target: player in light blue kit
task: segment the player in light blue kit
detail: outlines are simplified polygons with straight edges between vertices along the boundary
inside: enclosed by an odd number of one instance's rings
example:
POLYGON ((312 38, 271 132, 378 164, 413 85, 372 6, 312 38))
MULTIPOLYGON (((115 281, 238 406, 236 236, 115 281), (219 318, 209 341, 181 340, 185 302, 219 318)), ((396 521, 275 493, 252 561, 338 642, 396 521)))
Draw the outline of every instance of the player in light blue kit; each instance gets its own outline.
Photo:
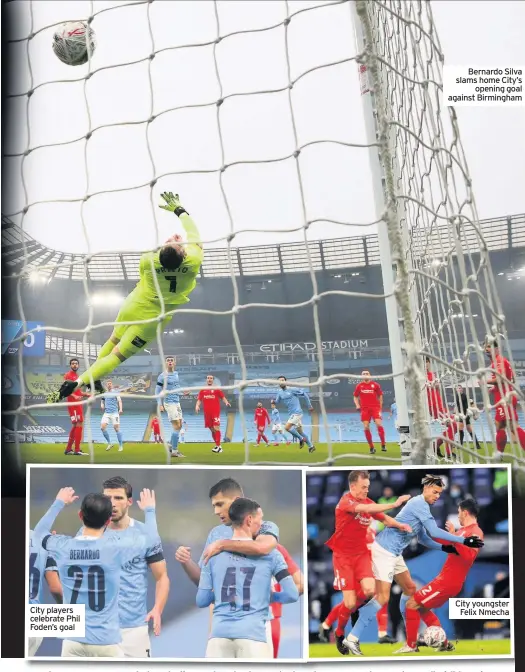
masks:
MULTIPOLYGON (((269 555, 247 557, 243 554, 227 552, 214 556, 202 568, 196 600, 198 607, 206 607, 214 603, 212 628, 206 652, 206 658, 235 658, 248 659, 273 657, 273 651, 267 640, 266 625, 268 621, 270 602, 290 603, 298 600, 299 593, 282 554, 274 549, 269 555), (281 592, 272 592, 272 577, 280 584, 281 592)), ((250 499, 238 498, 230 505, 229 514, 233 530, 232 543, 246 543, 252 545, 261 527, 263 514, 259 504, 250 499)))
POLYGON ((290 442, 287 442, 284 435, 282 424, 279 411, 276 406, 275 401, 271 401, 271 429, 274 440, 274 445, 279 445, 279 443, 286 443, 288 446, 290 442), (278 440, 280 435, 280 441, 278 440))
MULTIPOLYGON (((436 475, 426 475, 422 480, 422 494, 409 500, 395 518, 396 521, 410 526, 411 532, 402 531, 397 528, 388 527, 382 530, 377 536, 371 548, 373 569, 376 582, 376 596, 361 608, 358 621, 343 641, 352 655, 363 655, 359 645, 361 635, 383 605, 387 603, 390 597, 391 584, 394 579, 403 591, 400 608, 403 613, 407 601, 417 588, 411 577, 402 555, 404 550, 414 538, 426 547, 448 553, 457 553, 453 545, 461 542, 469 548, 480 548, 485 544, 477 536, 459 537, 439 528, 429 508, 439 499, 445 485, 443 478, 436 475), (434 538, 451 543, 447 545, 436 542, 434 538)), ((409 653, 417 651, 405 646, 394 653, 409 653)))
MULTIPOLYGON (((162 614, 169 595, 170 584, 160 538, 156 543, 143 551, 137 550, 136 556, 121 566, 120 587, 118 600, 119 622, 122 638, 121 647, 124 657, 135 658, 146 658, 151 656, 151 643, 148 628, 148 622, 153 621, 153 631, 156 636, 160 635, 162 614), (147 610, 148 584, 148 568, 156 581, 155 602, 151 611, 147 610)), ((103 494, 111 499, 112 507, 111 520, 105 534, 115 534, 123 538, 147 535, 144 524, 129 515, 129 510, 133 503, 131 486, 123 477, 115 476, 103 482, 103 494)))
POLYGON ((315 452, 315 447, 303 431, 302 426, 302 421, 303 413, 299 397, 303 397, 306 401, 309 411, 313 411, 313 409, 309 395, 305 391, 298 388, 291 388, 286 385, 286 376, 279 376, 278 381, 281 388, 274 401, 276 406, 282 401, 286 405, 289 416, 285 428, 291 435, 298 439, 300 448, 306 443, 310 453, 315 452))
POLYGON ((123 452, 123 438, 120 429, 120 416, 123 410, 121 397, 113 389, 113 384, 111 380, 106 381, 106 388, 107 392, 101 397, 101 407, 104 412, 101 422, 101 431, 107 443, 106 450, 107 452, 113 447, 107 429, 109 422, 111 422, 116 434, 119 446, 119 452, 123 452))
MULTIPOLYGON (((41 604, 43 597, 43 579, 45 578, 50 592, 56 603, 62 603, 63 592, 58 573, 58 568, 54 559, 42 548, 41 544, 36 543, 34 539, 34 534, 32 530, 30 531, 29 552, 29 579, 28 598, 29 604, 41 604)), ((43 640, 43 637, 30 637, 28 641, 28 657, 35 656, 43 640)))
POLYGON ((85 604, 85 636, 65 638, 62 647, 62 657, 123 657, 119 619, 119 604, 118 600, 122 565, 133 560, 140 552, 158 544, 159 540, 155 516, 155 497, 153 491, 143 490, 140 494, 139 506, 145 513, 145 534, 136 536, 111 534, 105 533, 112 516, 112 504, 110 498, 97 492, 84 496, 79 514, 84 525, 82 535, 75 537, 53 535, 50 531, 55 519, 64 506, 72 503, 78 499, 71 487, 59 490, 55 501, 45 515, 34 528, 34 540, 50 553, 56 562, 63 588, 64 604, 85 604))
POLYGON ((398 420, 398 412, 397 403, 395 402, 391 404, 390 411, 390 418, 394 420, 394 425, 396 429, 397 431, 399 427, 398 420))
POLYGON ((166 410, 168 418, 172 425, 172 431, 170 445, 170 452, 172 457, 181 458, 185 456, 178 450, 178 446, 183 417, 180 402, 180 396, 183 392, 180 386, 179 373, 175 370, 176 364, 176 358, 172 356, 165 357, 166 371, 159 374, 156 385, 155 394, 158 398, 164 390, 165 396, 160 400, 159 413, 166 410))

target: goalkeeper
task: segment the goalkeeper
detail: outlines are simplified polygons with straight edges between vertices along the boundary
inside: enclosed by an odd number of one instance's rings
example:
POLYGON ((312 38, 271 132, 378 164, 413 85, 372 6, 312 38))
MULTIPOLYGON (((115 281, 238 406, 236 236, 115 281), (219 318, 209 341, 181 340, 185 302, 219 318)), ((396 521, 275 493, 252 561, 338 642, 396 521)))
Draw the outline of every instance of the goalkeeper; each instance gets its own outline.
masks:
MULTIPOLYGON (((136 286, 126 299, 118 314, 112 334, 107 342, 103 345, 96 361, 75 381, 65 381, 59 389, 48 396, 47 403, 56 403, 69 396, 76 389, 94 382, 96 393, 104 392, 100 379, 107 376, 124 361, 138 353, 152 340, 156 337, 162 307, 158 289, 162 296, 165 311, 172 311, 181 305, 190 302, 188 297, 196 285, 196 277, 199 272, 203 259, 203 252, 197 227, 180 203, 179 196, 168 191, 160 195, 166 204, 160 207, 178 216, 187 235, 187 242, 183 244, 181 235, 176 234, 169 238, 160 250, 143 254, 140 260, 140 279, 136 286), (128 322, 136 322, 150 320, 137 324, 122 324, 128 322)), ((172 314, 161 320, 161 330, 171 322, 172 314)))

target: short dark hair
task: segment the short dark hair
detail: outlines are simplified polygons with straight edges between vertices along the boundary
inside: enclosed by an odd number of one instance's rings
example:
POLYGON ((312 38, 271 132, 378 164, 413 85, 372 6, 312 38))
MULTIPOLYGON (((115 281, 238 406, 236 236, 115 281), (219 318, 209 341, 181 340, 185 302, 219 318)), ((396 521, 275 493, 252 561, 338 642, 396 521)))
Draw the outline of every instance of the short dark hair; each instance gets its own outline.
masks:
POLYGON ((79 365, 79 359, 77 358, 71 358, 69 362, 69 366, 70 365, 74 362, 77 362, 79 365))
POLYGON ((282 375, 278 377, 278 380, 282 378, 283 379, 286 381, 287 380, 286 376, 282 375))
POLYGON ((237 494, 243 495, 243 490, 239 483, 232 478, 224 478, 210 488, 209 493, 209 498, 216 497, 219 493, 226 494, 237 494))
POLYGON ((104 489, 124 489, 126 493, 128 499, 132 497, 132 486, 127 480, 120 476, 116 476, 108 479, 103 482, 102 487, 104 489))
POLYGON ((254 515, 261 506, 256 501, 242 497, 235 500, 231 505, 228 514, 233 527, 241 527, 247 515, 254 515))
POLYGON ((425 357, 425 362, 428 363, 432 362, 431 361, 430 357, 428 356, 425 357))
POLYGON ((159 255, 159 261, 162 267, 167 270, 177 270, 183 262, 186 256, 186 250, 180 245, 174 246, 170 245, 166 245, 161 248, 159 255))
POLYGON ((475 499, 471 498, 467 498, 459 502, 458 507, 464 511, 468 512, 472 516, 477 518, 479 514, 480 508, 478 504, 475 499))
POLYGON ((111 517, 112 511, 112 504, 110 498, 100 493, 90 493, 84 497, 81 506, 82 520, 85 526, 94 529, 101 529, 106 525, 111 517))
POLYGON ((349 473, 348 478, 349 485, 350 484, 355 483, 361 478, 365 479, 369 479, 371 474, 367 471, 363 470, 357 470, 349 473))
POLYGON ((175 359, 175 356, 173 355, 166 355, 165 358, 165 360, 171 359, 175 359))
POLYGON ((444 488, 445 484, 443 477, 436 475, 426 474, 421 482, 421 487, 432 486, 436 486, 444 488))

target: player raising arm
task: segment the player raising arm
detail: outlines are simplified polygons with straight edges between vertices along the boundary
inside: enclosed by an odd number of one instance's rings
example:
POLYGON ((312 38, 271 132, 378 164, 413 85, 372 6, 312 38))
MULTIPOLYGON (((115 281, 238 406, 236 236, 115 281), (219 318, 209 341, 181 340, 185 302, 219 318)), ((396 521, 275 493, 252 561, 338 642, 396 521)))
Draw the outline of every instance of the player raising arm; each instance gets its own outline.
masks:
MULTIPOLYGON (((207 607, 214 602, 212 629, 206 652, 207 658, 272 658, 272 651, 267 638, 266 624, 268 620, 270 601, 286 604, 297 601, 299 593, 281 553, 276 549, 265 555, 246 556, 232 552, 226 552, 211 558, 208 564, 202 568, 196 600, 198 607, 207 607), (281 591, 271 591, 272 576, 280 585, 281 591), (238 602, 237 596, 243 596, 238 602)), ((232 541, 234 545, 255 545, 254 539, 260 531, 263 514, 260 506, 254 500, 238 498, 230 505, 229 514, 233 530, 232 541)))
POLYGON ((372 434, 370 428, 370 423, 373 419, 376 425, 380 439, 383 452, 386 452, 386 444, 385 431, 382 422, 381 412, 382 414, 383 392, 378 382, 371 380, 371 373, 366 370, 361 373, 363 380, 356 387, 354 391, 354 400, 356 408, 360 413, 365 435, 370 449, 370 454, 374 454, 376 450, 373 443, 372 434))
MULTIPOLYGON (((427 547, 449 553, 455 552, 450 543, 458 543, 458 537, 438 527, 430 511, 430 507, 439 499, 444 488, 444 481, 440 476, 426 475, 422 480, 422 494, 409 500, 394 520, 410 527, 410 532, 394 527, 387 527, 378 534, 372 546, 372 563, 376 582, 374 598, 360 609, 359 619, 344 641, 352 655, 362 655, 359 644, 359 639, 369 623, 390 597, 391 585, 393 578, 406 596, 411 597, 417 590, 402 555, 404 550, 414 538, 427 547), (439 538, 443 543, 436 542, 432 538, 439 538)), ((468 536, 463 538, 461 543, 470 548, 481 548, 484 542, 475 536, 468 536)), ((397 652, 412 652, 406 646, 397 652)))
POLYGON ((214 383, 214 376, 210 374, 206 379, 206 388, 200 390, 194 412, 199 413, 202 404, 203 407, 205 428, 210 430, 215 446, 211 451, 215 453, 222 453, 223 451, 221 444, 220 415, 220 400, 224 402, 225 406, 230 407, 231 405, 221 390, 213 387, 214 383))
POLYGON ((107 393, 102 396, 101 401, 101 407, 104 412, 101 422, 101 431, 107 443, 106 450, 109 451, 112 447, 109 435, 107 431, 107 426, 111 421, 116 434, 119 446, 119 452, 123 451, 123 438, 120 429, 120 416, 123 411, 122 400, 120 396, 113 391, 113 384, 111 380, 107 380, 106 385, 107 393))
POLYGON ((65 381, 59 391, 51 393, 48 397, 48 403, 58 402, 70 395, 78 387, 89 385, 93 379, 96 392, 102 393, 103 389, 100 379, 108 375, 123 362, 140 351, 157 336, 160 315, 165 311, 172 311, 160 323, 160 333, 171 321, 177 307, 189 302, 189 296, 196 286, 196 278, 200 270, 203 258, 203 252, 197 227, 180 202, 178 196, 170 192, 166 192, 160 195, 166 204, 158 206, 177 215, 186 233, 188 241, 184 243, 181 235, 176 234, 168 239, 159 251, 142 254, 139 267, 140 279, 134 290, 128 295, 116 318, 116 325, 109 339, 102 347, 95 363, 81 375, 77 381, 65 381))
POLYGON ((256 442, 258 446, 262 438, 268 446, 269 443, 265 433, 266 426, 270 424, 270 419, 269 415, 267 411, 263 406, 262 402, 258 402, 255 410, 254 417, 254 422, 256 426, 257 430, 257 438, 256 442))
POLYGON ((315 451, 315 447, 307 436, 303 431, 302 423, 303 413, 300 401, 301 397, 305 399, 309 411, 313 411, 313 409, 309 395, 303 390, 296 388, 287 387, 287 380, 285 376, 281 376, 278 378, 280 389, 274 401, 275 407, 282 401, 286 405, 289 416, 284 429, 299 441, 299 447, 302 448, 306 442, 308 446, 310 454, 315 451))
POLYGON ((155 394, 158 398, 163 391, 167 392, 166 396, 160 399, 159 408, 159 412, 167 411, 168 418, 172 425, 170 453, 171 457, 181 458, 185 456, 178 450, 178 446, 182 424, 182 413, 180 401, 180 395, 182 391, 180 387, 179 373, 175 370, 176 364, 176 358, 168 355, 165 359, 166 370, 159 374, 156 385, 155 394))
POLYGON ((64 604, 85 604, 85 636, 64 639, 62 650, 62 657, 122 657, 118 600, 122 565, 150 547, 159 543, 155 514, 155 497, 153 491, 143 490, 140 495, 139 507, 145 512, 144 536, 129 536, 103 534, 111 520, 113 506, 110 498, 97 492, 84 496, 79 514, 83 524, 82 534, 76 537, 50 534, 50 530, 56 517, 64 507, 78 499, 71 487, 65 487, 58 492, 56 500, 34 529, 35 541, 51 554, 57 564, 64 592, 64 604))

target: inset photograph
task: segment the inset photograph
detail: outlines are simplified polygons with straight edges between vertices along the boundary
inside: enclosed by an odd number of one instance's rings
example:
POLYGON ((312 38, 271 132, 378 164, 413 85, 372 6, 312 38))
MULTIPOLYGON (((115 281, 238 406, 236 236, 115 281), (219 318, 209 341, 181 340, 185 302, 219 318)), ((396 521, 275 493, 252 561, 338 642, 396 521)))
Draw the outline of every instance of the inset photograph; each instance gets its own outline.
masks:
POLYGON ((309 624, 309 657, 319 659, 358 659, 432 657, 509 657, 512 653, 512 595, 510 521, 510 471, 508 467, 472 467, 425 469, 416 467, 404 469, 360 470, 327 470, 311 472, 306 475, 309 624))
POLYGON ((303 658, 303 540, 302 471, 287 469, 168 469, 164 468, 36 467, 28 467, 29 541, 27 564, 27 657, 41 659, 67 658, 173 659, 298 660, 303 658))

